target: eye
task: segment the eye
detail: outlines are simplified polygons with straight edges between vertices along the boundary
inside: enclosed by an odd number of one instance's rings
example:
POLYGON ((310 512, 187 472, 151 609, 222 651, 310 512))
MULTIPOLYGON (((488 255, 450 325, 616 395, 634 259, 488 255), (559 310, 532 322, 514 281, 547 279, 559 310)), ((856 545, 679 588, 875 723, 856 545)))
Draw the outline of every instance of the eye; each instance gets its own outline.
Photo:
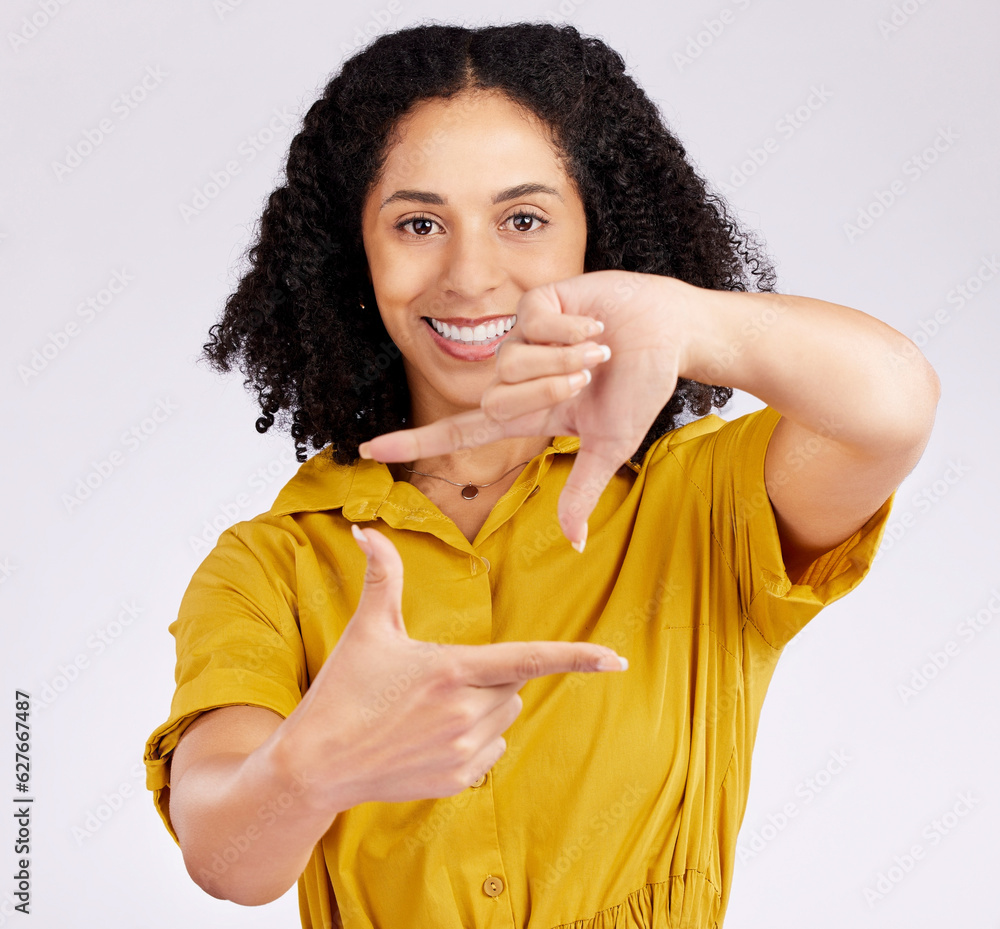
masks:
POLYGON ((515 220, 515 227, 518 232, 527 233, 535 232, 549 222, 533 212, 529 211, 524 211, 513 214, 507 221, 515 220), (530 227, 530 220, 537 220, 541 225, 533 229, 529 228, 524 228, 524 221, 527 220, 530 227), (519 225, 517 221, 521 221, 519 225))
MULTIPOLYGON (((550 222, 532 211, 521 211, 508 217, 505 222, 514 221, 516 231, 525 234, 537 232, 543 226, 550 222), (525 228, 531 226, 531 221, 537 221, 540 225, 535 228, 525 228)), ((431 232, 431 227, 437 225, 436 221, 423 215, 420 215, 406 219, 394 225, 397 230, 405 231, 409 226, 411 233, 421 237, 427 237, 431 232)))
POLYGON ((430 230, 429 225, 436 225, 435 221, 425 216, 416 216, 400 222, 395 225, 395 229, 402 230, 414 223, 415 228, 412 230, 417 236, 426 237, 430 230), (424 231, 417 231, 418 228, 424 231))

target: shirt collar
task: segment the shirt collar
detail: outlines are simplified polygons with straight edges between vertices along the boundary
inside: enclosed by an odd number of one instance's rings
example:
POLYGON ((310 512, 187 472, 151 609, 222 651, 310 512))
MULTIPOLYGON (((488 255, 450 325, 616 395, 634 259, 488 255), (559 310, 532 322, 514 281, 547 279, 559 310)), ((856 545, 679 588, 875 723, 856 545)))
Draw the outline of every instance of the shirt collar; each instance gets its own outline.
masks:
MULTIPOLYGON (((273 517, 305 512, 314 512, 342 508, 345 516, 352 521, 372 520, 393 490, 394 482, 387 464, 370 459, 357 459, 350 465, 338 465, 330 456, 328 447, 302 464, 294 476, 279 492, 269 512, 273 517)), ((530 462, 522 473, 537 482, 545 472, 552 456, 556 454, 573 454, 579 450, 581 440, 576 436, 556 436, 548 447, 530 462)), ((422 493, 411 500, 417 508, 416 516, 427 518, 441 515, 437 509, 427 510, 422 493)), ((638 473, 639 467, 628 461, 629 466, 638 473)), ((407 493, 407 489, 397 488, 396 494, 407 493)), ((407 483, 406 488, 416 491, 407 483)))

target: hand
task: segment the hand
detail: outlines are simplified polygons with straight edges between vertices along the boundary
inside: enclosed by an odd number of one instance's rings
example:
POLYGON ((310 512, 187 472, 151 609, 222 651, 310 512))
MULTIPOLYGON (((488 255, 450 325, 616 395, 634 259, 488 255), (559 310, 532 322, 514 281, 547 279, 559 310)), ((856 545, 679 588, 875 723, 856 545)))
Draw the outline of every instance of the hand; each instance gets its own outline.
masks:
POLYGON ((383 461, 410 461, 517 436, 577 435, 582 442, 558 503, 558 517, 565 536, 582 550, 588 518, 612 476, 639 447, 647 431, 674 392, 687 342, 689 304, 699 289, 678 280, 660 275, 609 270, 589 273, 534 288, 522 295, 516 309, 517 322, 496 357, 496 377, 484 392, 479 409, 448 417, 426 426, 387 433, 365 443, 366 456, 383 461), (586 349, 597 347, 593 336, 611 348, 610 360, 585 359, 586 349), (591 382, 576 387, 571 378, 581 372, 590 372, 591 382), (594 319, 605 325, 601 335, 594 319))
POLYGON ((366 801, 396 802, 450 796, 467 788, 502 757, 507 747, 501 734, 513 723, 523 706, 518 691, 527 680, 547 674, 622 669, 615 652, 596 643, 543 641, 498 643, 478 646, 436 644, 414 640, 407 635, 401 609, 403 565, 394 545, 380 532, 370 529, 356 532, 369 560, 362 594, 355 613, 296 710, 287 718, 283 735, 292 767, 312 784, 312 801, 331 815, 366 801), (597 664, 611 657, 611 669, 597 664))

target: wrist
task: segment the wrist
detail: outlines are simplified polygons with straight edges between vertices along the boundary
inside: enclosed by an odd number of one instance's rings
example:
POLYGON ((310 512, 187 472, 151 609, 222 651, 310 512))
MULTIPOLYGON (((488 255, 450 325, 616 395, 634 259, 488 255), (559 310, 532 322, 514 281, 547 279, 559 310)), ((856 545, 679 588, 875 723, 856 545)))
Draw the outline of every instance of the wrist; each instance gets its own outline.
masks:
POLYGON ((715 290, 693 287, 696 294, 688 303, 687 337, 680 375, 705 384, 733 387, 745 390, 758 341, 788 311, 779 294, 715 290))
POLYGON ((263 780, 267 797, 293 798, 302 812, 308 816, 319 816, 332 820, 339 813, 356 804, 347 797, 347 784, 330 778, 331 762, 329 753, 325 753, 322 766, 316 762, 315 744, 301 741, 309 736, 302 731, 297 714, 301 706, 257 749, 255 762, 259 777, 263 780))

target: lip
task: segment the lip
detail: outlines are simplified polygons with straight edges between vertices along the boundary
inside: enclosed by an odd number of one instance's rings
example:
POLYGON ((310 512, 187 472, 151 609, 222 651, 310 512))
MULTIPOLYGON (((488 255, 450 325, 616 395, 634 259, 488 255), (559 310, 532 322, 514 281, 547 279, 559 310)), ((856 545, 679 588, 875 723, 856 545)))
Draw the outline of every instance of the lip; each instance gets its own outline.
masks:
MULTIPOLYGON (((447 354, 457 359, 465 361, 480 361, 489 359, 495 354, 497 346, 502 343, 509 333, 513 331, 514 326, 500 337, 486 345, 466 345, 447 339, 435 330, 427 318, 422 319, 436 344, 447 354)), ((465 325, 469 324, 458 318, 441 320, 456 325, 460 324, 465 325)), ((487 322, 490 319, 505 318, 513 314, 504 314, 500 316, 484 318, 487 322)), ((478 320, 475 324, 482 324, 484 320, 478 320)))
POLYGON ((439 321, 462 327, 467 326, 474 329, 478 325, 484 325, 493 320, 506 319, 516 314, 508 313, 474 319, 470 318, 458 317, 443 318, 433 317, 439 321))

